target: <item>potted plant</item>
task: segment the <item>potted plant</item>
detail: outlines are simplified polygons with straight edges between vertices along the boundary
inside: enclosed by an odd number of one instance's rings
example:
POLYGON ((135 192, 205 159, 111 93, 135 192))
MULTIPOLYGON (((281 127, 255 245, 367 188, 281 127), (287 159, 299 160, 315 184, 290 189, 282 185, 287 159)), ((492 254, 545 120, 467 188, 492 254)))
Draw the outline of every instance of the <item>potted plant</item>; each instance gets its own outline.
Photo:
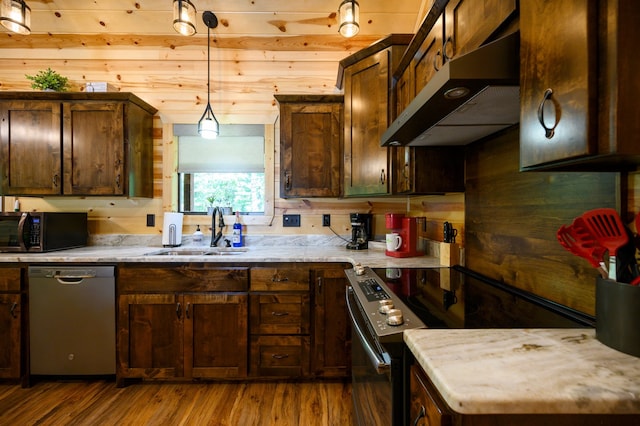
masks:
POLYGON ((50 68, 46 68, 48 70, 40 71, 35 75, 24 75, 27 79, 32 81, 31 87, 36 90, 53 91, 63 92, 69 90, 69 82, 67 77, 64 77, 50 68))
POLYGON ((206 197, 206 199, 209 204, 209 205, 207 208, 207 212, 209 215, 213 214, 214 206, 215 208, 215 203, 216 199, 214 195, 209 195, 211 196, 206 197))

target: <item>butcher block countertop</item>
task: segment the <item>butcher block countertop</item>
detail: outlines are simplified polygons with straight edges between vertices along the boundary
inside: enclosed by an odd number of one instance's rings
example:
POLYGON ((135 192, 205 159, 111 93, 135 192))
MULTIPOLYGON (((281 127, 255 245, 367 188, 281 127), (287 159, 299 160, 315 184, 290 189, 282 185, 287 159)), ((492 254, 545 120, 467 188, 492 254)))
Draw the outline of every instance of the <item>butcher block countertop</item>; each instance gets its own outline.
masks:
POLYGON ((595 329, 582 329, 458 329, 454 330, 432 329, 409 330, 404 332, 404 340, 420 365, 451 409, 462 414, 522 414, 526 413, 545 414, 640 414, 640 359, 609 348, 595 339, 595 329))

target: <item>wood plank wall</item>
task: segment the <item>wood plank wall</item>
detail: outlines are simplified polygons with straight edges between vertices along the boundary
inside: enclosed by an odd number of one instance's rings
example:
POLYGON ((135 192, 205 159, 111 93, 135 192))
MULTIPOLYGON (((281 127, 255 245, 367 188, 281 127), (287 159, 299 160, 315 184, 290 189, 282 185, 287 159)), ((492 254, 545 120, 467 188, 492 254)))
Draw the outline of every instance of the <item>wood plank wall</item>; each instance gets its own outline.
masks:
POLYGON ((498 280, 537 294, 559 303, 589 314, 594 314, 596 271, 588 262, 569 253, 557 241, 556 232, 561 225, 571 223, 575 217, 590 209, 602 207, 616 208, 620 205, 618 173, 581 173, 519 172, 519 133, 516 129, 493 139, 473 144, 468 148, 465 202, 466 233, 465 238, 466 265, 471 269, 498 280))

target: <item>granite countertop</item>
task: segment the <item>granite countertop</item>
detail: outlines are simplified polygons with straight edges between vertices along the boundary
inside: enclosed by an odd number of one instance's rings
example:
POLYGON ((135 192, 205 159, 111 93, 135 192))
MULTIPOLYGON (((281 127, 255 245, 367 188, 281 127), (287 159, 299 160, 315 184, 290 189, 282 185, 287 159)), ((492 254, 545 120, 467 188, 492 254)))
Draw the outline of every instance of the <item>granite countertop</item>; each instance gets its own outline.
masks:
POLYGON ((452 330, 420 329, 404 331, 404 340, 420 365, 430 378, 448 405, 455 411, 462 414, 516 414, 523 413, 554 414, 558 413, 579 414, 640 414, 640 359, 612 349, 596 340, 594 329, 462 329, 452 330))
MULTIPOLYGON (((237 263, 275 262, 347 262, 354 265, 359 263, 374 268, 424 268, 441 267, 439 258, 431 256, 423 256, 407 258, 398 258, 386 256, 383 249, 373 248, 365 250, 349 250, 343 246, 322 246, 287 245, 269 246, 262 245, 245 247, 246 251, 238 254, 220 255, 178 255, 174 256, 160 255, 144 255, 163 249, 159 246, 98 245, 45 253, 0 253, 0 263, 18 262, 33 263, 76 263, 97 262, 101 263, 120 262, 153 263, 161 262, 168 263, 184 262, 237 263)), ((175 250, 208 249, 208 246, 184 245, 175 250)))

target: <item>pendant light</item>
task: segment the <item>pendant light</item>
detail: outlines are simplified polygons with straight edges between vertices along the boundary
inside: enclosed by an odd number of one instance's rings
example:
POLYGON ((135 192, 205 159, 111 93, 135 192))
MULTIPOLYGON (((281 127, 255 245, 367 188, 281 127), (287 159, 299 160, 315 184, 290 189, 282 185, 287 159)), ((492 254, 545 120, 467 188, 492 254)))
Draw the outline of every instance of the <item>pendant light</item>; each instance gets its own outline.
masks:
POLYGON ((0 7, 0 23, 9 30, 16 33, 26 35, 30 34, 31 9, 25 2, 24 0, 2 0, 0 7))
POLYGON ((359 31, 359 3, 355 0, 345 0, 340 4, 339 11, 339 17, 340 21, 339 31, 341 35, 348 38, 356 35, 359 31))
POLYGON ((196 20, 196 9, 190 0, 173 0, 173 28, 179 33, 183 35, 190 36, 196 33, 195 18, 196 20))
POLYGON ((203 21, 207 27, 207 105, 203 114, 198 123, 198 132, 200 136, 206 139, 215 139, 219 133, 219 124, 214 114, 210 104, 210 30, 217 27, 218 23, 217 17, 210 11, 205 11, 203 14, 203 21))

